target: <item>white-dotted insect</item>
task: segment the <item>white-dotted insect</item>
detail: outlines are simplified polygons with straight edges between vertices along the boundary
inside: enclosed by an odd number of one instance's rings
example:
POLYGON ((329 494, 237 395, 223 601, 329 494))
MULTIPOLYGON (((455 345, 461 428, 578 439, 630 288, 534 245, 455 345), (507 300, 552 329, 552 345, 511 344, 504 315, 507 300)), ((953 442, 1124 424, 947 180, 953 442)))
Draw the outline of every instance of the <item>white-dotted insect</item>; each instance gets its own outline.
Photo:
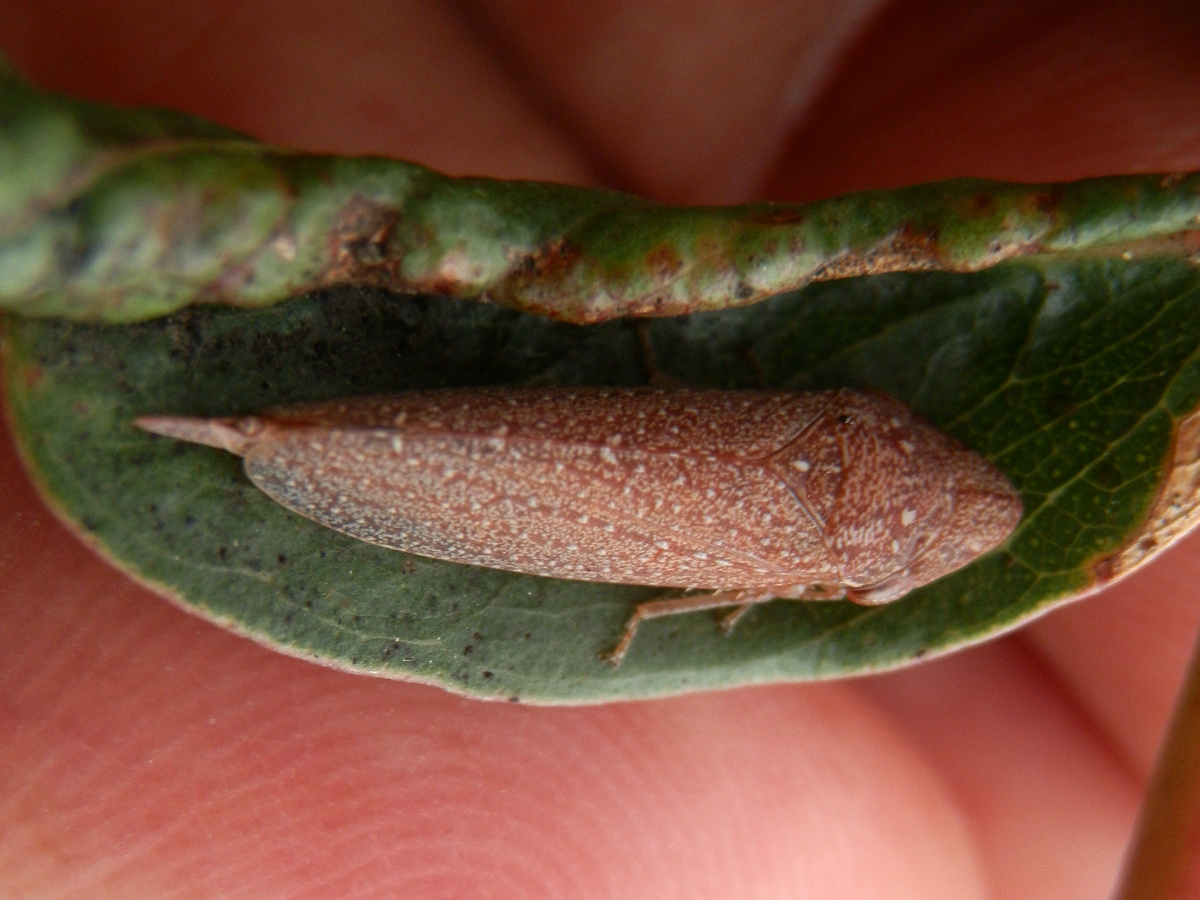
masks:
POLYGON ((962 566, 1007 538, 1021 517, 1021 501, 1009 481, 992 465, 887 397, 844 390, 806 393, 590 388, 496 389, 430 391, 296 406, 241 418, 140 417, 136 424, 154 433, 218 447, 243 456, 249 479, 280 504, 319 523, 371 543, 444 560, 559 578, 703 590, 708 593, 656 599, 638 605, 616 647, 603 657, 618 665, 644 619, 708 608, 733 607, 722 623, 727 631, 750 605, 774 599, 846 599, 865 604, 885 603, 962 566))

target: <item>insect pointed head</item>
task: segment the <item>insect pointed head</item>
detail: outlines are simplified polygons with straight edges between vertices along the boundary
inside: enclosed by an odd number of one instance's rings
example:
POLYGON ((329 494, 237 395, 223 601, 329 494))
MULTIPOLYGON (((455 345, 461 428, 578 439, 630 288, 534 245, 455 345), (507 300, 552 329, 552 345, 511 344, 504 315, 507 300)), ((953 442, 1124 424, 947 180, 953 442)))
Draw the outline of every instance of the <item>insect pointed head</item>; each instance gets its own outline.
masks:
POLYGON ((208 419, 162 415, 149 415, 136 418, 134 423, 138 428, 151 433, 180 440, 212 446, 242 456, 261 436, 266 428, 265 420, 255 416, 245 417, 208 419))
POLYGON ((857 592, 850 599, 869 604, 886 602, 961 568, 1001 544, 1015 529, 1022 515, 1022 503, 1014 487, 1000 471, 974 452, 958 446, 953 452, 955 475, 951 491, 952 501, 948 514, 904 568, 882 583, 857 592))
POLYGON ((872 397, 853 397, 839 411, 850 423, 835 419, 841 450, 842 468, 837 505, 828 520, 827 533, 842 570, 850 599, 863 603, 885 603, 960 568, 1000 544, 1015 527, 1021 516, 1021 499, 1007 478, 982 456, 895 404, 872 397))
POLYGON ((943 532, 945 542, 957 544, 968 560, 987 552, 1005 540, 1016 527, 1022 515, 1023 507, 1019 494, 1006 476, 979 455, 965 448, 959 450, 955 475, 955 499, 953 513, 943 532))

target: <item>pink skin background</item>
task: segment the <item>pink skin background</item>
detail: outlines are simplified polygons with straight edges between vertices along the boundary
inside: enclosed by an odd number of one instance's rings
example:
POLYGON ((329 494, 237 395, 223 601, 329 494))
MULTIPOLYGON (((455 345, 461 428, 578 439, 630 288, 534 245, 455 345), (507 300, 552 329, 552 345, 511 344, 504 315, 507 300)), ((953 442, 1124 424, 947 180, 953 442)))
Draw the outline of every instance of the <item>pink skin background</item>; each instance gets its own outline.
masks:
MULTIPOLYGON (((887 676, 574 709, 544 709, 466 701, 436 689, 344 674, 276 654, 182 612, 117 573, 64 530, 38 500, 4 436, 0 441, 0 895, 8 897, 439 898, 1102 898, 1114 877, 1200 617, 1200 538, 1187 539, 1130 579, 998 641, 887 676)), ((626 0, 584 4, 522 0, 251 0, 170 4, 145 0, 0 0, 0 49, 42 85, 105 101, 171 106, 304 150, 393 154, 448 171, 614 185, 678 203, 807 198, 967 174, 1025 181, 1200 167, 1200 14, 1193 3, 1033 0, 895 2, 626 0)))

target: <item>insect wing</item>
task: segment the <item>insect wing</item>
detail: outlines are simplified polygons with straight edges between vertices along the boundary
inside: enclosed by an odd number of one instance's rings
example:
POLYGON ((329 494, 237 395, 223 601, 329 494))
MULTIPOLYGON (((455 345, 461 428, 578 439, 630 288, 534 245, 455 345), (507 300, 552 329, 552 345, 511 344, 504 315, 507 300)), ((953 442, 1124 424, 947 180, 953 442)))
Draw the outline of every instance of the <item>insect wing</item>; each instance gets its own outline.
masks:
POLYGON ((245 457, 248 475, 264 492, 300 514, 362 540, 440 559, 562 578, 669 586, 723 589, 835 580, 819 530, 794 493, 764 464, 701 451, 688 454, 588 442, 354 428, 302 428, 259 445, 245 457))

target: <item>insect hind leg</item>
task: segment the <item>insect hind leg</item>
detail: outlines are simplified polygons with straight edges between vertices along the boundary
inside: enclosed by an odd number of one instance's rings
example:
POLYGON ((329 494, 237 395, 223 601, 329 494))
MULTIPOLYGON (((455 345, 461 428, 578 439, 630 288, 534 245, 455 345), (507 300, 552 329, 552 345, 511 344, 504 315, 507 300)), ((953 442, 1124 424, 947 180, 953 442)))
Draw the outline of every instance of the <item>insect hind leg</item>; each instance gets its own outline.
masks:
POLYGON ((753 605, 777 599, 808 600, 829 600, 842 598, 846 594, 841 588, 818 585, 788 585, 768 590, 731 590, 652 599, 639 604, 627 621, 621 638, 611 651, 600 653, 599 658, 608 662, 615 668, 620 665, 641 623, 646 620, 710 609, 736 607, 722 618, 719 629, 727 636, 737 623, 753 605))
POLYGON ((762 602, 750 598, 757 592, 735 590, 652 599, 639 604, 626 623, 623 634, 613 650, 599 654, 601 659, 608 662, 615 668, 620 665, 635 635, 639 625, 645 620, 710 609, 747 606, 754 602, 762 602))

